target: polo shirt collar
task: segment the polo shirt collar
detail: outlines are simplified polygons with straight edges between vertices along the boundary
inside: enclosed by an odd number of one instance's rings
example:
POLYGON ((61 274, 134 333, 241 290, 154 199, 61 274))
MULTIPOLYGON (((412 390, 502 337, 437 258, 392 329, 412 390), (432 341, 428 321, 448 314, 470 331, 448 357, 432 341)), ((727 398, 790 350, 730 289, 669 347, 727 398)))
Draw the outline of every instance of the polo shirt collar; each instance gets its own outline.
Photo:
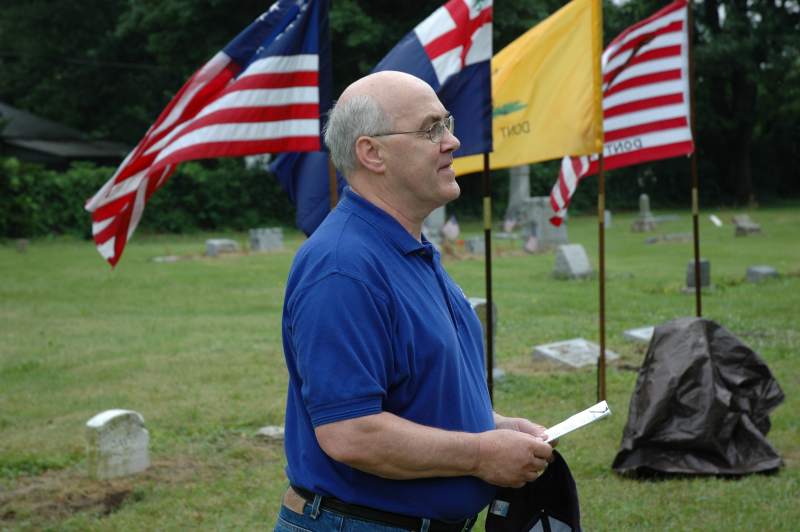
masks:
POLYGON ((404 254, 407 254, 432 247, 423 234, 421 242, 417 241, 397 220, 353 191, 350 187, 346 186, 343 191, 343 196, 337 207, 351 212, 374 226, 388 240, 404 254))

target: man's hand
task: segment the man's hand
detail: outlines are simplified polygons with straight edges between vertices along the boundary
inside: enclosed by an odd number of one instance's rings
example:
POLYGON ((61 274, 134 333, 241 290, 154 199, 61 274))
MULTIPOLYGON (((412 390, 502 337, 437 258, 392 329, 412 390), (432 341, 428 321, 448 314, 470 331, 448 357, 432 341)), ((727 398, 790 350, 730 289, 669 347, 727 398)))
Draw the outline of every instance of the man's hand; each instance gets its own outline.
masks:
MULTIPOLYGON (((547 440, 546 428, 525 418, 515 418, 503 416, 495 412, 494 415, 496 428, 513 430, 532 435, 543 440, 547 440)), ((548 444, 554 448, 558 443, 558 439, 548 444)))
POLYGON ((491 484, 503 487, 521 487, 527 482, 534 480, 541 474, 552 456, 552 447, 540 438, 523 431, 504 429, 499 429, 478 434, 478 455, 474 475, 491 484))

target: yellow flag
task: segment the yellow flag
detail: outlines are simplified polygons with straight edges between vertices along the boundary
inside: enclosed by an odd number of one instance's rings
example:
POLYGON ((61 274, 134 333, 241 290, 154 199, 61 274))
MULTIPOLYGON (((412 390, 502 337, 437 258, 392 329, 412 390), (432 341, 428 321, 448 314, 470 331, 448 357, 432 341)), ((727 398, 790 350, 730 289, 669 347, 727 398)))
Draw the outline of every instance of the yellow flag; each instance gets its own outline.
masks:
MULTIPOLYGON (((560 158, 566 155, 583 155, 602 152, 603 143, 601 74, 602 16, 600 0, 574 0, 511 43, 492 58, 493 128, 493 151, 490 156, 491 169, 497 169, 560 158)), ((483 155, 455 158, 454 166, 457 176, 483 170, 483 155)))

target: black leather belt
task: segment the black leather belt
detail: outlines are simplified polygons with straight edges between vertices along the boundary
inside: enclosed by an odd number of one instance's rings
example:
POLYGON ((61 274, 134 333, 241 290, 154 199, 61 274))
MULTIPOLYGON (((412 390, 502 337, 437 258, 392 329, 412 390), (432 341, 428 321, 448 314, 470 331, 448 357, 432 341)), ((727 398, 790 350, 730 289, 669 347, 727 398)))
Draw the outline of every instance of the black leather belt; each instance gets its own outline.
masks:
MULTIPOLYGON (((348 516, 396 527, 416 531, 421 529, 423 519, 409 516, 346 503, 336 498, 323 496, 320 507, 348 516)), ((449 522, 438 520, 430 520, 430 525, 428 529, 431 532, 461 532, 470 530, 475 523, 476 517, 472 517, 458 522, 449 522)), ((314 502, 315 494, 305 489, 292 485, 292 489, 310 504, 314 502)))

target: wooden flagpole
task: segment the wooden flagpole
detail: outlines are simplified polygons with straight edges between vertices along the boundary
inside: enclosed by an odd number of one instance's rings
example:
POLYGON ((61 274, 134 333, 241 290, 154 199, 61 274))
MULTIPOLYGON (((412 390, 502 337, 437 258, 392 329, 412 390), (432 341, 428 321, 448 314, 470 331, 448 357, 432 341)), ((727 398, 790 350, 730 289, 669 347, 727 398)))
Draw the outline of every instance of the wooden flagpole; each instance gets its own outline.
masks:
POLYGON ((699 191, 697 168, 697 160, 696 125, 694 70, 694 56, 692 43, 693 35, 693 27, 692 4, 687 2, 687 35, 689 79, 690 113, 690 127, 694 149, 691 155, 691 180, 693 235, 694 261, 695 295, 696 317, 702 317, 702 308, 699 229, 699 191))
POLYGON ((492 219, 491 204, 491 177, 489 169, 489 153, 483 153, 483 205, 484 227, 485 261, 486 305, 486 328, 485 332, 486 338, 486 359, 487 385, 490 398, 493 405, 493 378, 494 358, 493 331, 493 311, 492 278, 491 237, 491 223, 492 219))
POLYGON ((328 166, 329 186, 330 208, 331 212, 334 209, 338 202, 338 191, 336 173, 336 169, 329 154, 328 159, 328 166))
POLYGON ((602 151, 599 156, 598 181, 598 231, 599 307, 599 351, 597 371, 597 395, 598 401, 606 400, 606 374, 605 302, 605 182, 604 155, 602 151))

